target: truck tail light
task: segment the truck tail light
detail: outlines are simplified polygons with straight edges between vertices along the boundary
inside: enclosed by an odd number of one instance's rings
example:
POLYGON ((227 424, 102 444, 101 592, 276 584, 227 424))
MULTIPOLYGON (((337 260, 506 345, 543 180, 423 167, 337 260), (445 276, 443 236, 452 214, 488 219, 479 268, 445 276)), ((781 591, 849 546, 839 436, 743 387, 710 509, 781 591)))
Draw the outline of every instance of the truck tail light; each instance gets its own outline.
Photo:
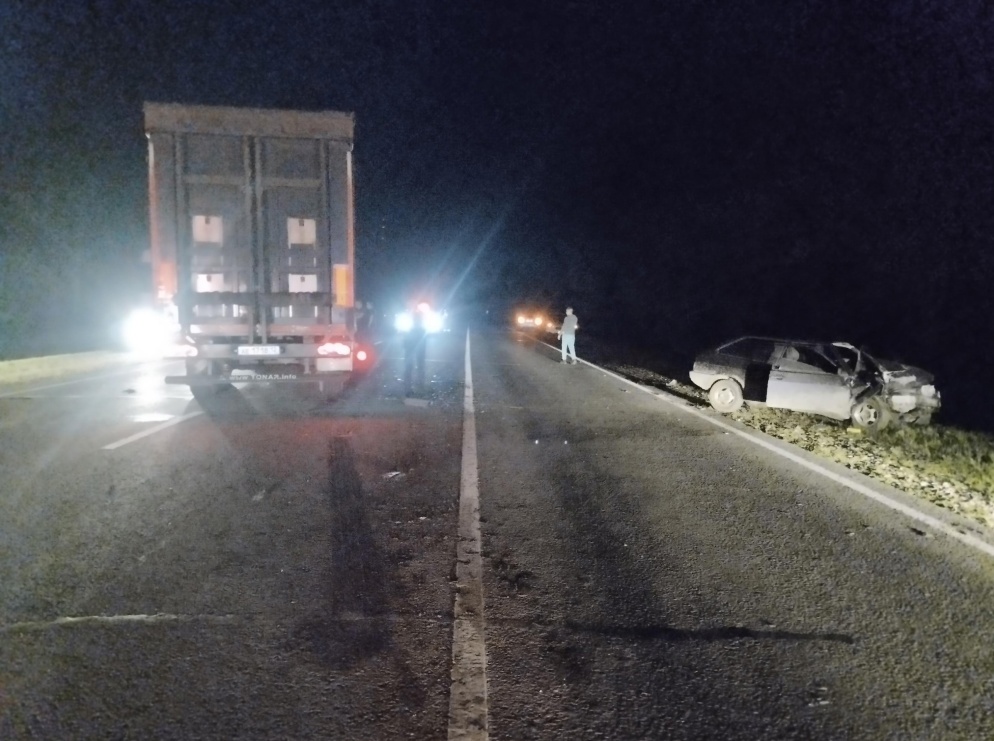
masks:
POLYGON ((350 355, 352 351, 348 344, 341 342, 326 342, 318 346, 317 351, 320 356, 331 356, 346 357, 350 355))

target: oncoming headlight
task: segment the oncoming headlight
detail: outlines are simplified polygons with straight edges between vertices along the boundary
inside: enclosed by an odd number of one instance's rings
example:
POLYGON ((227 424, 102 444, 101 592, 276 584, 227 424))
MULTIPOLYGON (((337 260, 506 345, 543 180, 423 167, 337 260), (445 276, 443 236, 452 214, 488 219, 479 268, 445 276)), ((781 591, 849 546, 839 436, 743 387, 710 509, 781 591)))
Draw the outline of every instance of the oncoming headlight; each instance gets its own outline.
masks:
POLYGON ((433 311, 428 311, 425 313, 424 324, 426 332, 431 333, 437 333, 442 331, 444 326, 444 321, 443 317, 440 313, 433 311))
POLYGON ((128 348, 138 353, 154 355, 163 355, 175 342, 179 326, 162 312, 149 309, 140 309, 133 312, 126 320, 123 327, 123 338, 128 348))
POLYGON ((396 315, 394 325, 396 330, 402 332, 407 332, 413 329, 414 323, 412 315, 406 312, 403 312, 396 315))

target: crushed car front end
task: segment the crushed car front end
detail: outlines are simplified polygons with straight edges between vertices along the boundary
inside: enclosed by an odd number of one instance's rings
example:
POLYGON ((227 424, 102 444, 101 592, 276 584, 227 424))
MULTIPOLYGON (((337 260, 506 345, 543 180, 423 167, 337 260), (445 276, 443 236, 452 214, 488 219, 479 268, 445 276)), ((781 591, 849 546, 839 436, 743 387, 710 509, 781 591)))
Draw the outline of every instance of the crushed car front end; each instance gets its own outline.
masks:
POLYGON ((902 423, 928 424, 933 416, 941 407, 941 395, 934 382, 934 377, 929 373, 919 368, 891 361, 877 361, 881 372, 882 388, 881 393, 889 406, 902 423))
POLYGON ((855 403, 870 395, 878 396, 888 411, 890 420, 900 424, 930 424, 932 416, 941 408, 941 396, 934 382, 934 376, 925 370, 896 361, 882 360, 847 343, 837 342, 832 344, 853 368, 855 403))

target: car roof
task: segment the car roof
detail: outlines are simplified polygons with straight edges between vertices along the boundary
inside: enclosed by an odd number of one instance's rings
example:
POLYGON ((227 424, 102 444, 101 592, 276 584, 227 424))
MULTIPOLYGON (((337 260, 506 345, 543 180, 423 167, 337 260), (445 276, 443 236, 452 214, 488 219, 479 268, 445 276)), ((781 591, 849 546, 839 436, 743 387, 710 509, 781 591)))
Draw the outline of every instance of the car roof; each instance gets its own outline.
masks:
POLYGON ((725 348, 730 345, 743 340, 756 340, 767 341, 782 344, 814 346, 835 346, 855 350, 858 348, 847 342, 831 342, 812 340, 802 340, 787 338, 756 335, 745 335, 725 342, 717 346, 717 349, 725 348))

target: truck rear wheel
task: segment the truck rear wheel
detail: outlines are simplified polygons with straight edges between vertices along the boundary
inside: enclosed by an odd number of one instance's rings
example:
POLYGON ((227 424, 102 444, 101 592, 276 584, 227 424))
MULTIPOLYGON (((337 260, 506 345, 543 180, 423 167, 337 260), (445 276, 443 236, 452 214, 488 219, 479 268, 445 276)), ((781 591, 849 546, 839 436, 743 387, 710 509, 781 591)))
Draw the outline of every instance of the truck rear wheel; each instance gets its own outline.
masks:
POLYGON ((327 379, 323 379, 319 382, 322 395, 326 402, 332 402, 338 400, 344 393, 347 387, 348 378, 339 376, 327 379))
POLYGON ((201 382, 190 385, 191 392, 195 400, 209 399, 214 397, 221 391, 231 387, 230 383, 219 380, 219 368, 217 362, 199 359, 187 359, 186 364, 186 371, 191 380, 197 380, 201 382), (203 381, 210 378, 217 379, 215 383, 204 384, 203 381))

